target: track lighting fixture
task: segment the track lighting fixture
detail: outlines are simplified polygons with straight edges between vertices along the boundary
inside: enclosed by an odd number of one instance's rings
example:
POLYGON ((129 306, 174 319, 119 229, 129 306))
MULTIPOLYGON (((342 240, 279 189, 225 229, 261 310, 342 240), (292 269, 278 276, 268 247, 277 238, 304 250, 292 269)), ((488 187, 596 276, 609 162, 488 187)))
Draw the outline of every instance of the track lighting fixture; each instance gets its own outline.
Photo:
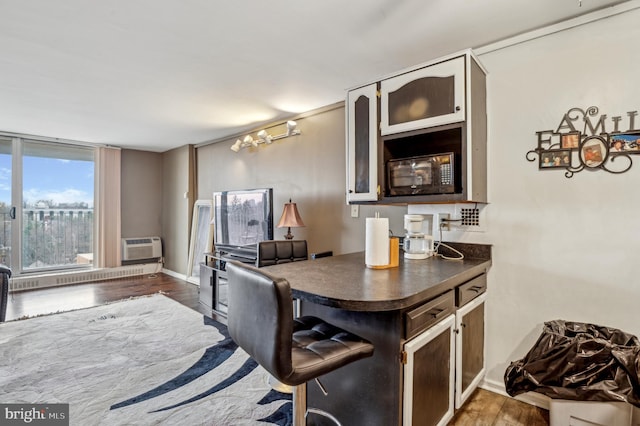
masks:
POLYGON ((237 139, 230 149, 235 152, 239 152, 243 148, 251 147, 256 147, 260 144, 270 144, 274 141, 280 139, 301 134, 300 130, 296 130, 297 124, 295 121, 290 120, 286 122, 286 133, 278 135, 272 136, 264 129, 259 131, 256 135, 258 139, 254 140, 252 136, 248 135, 242 139, 237 139))
POLYGON ((243 139, 243 143, 247 146, 251 146, 256 147, 258 146, 258 142, 253 139, 250 135, 248 135, 243 139))
POLYGON ((262 130, 257 133, 259 140, 263 140, 265 144, 271 144, 273 140, 273 138, 271 135, 270 136, 266 130, 262 130))
POLYGON ((294 134, 299 134, 299 130, 298 133, 294 133, 296 132, 297 123, 295 121, 289 120, 286 124, 287 130, 286 135, 289 136, 293 135, 294 134))

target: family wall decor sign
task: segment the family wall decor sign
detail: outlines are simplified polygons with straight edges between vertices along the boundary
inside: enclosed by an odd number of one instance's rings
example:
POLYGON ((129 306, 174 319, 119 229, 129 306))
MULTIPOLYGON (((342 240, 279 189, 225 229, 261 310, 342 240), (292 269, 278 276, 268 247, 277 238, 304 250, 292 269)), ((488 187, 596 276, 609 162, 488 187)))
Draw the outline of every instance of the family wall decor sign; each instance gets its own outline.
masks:
POLYGON ((531 162, 538 161, 540 170, 553 170, 564 169, 566 178, 571 178, 574 174, 586 169, 591 171, 602 170, 612 173, 619 174, 628 171, 632 165, 632 155, 640 155, 640 129, 636 128, 636 119, 639 111, 631 111, 626 113, 626 117, 620 116, 614 116, 608 119, 606 114, 599 115, 599 109, 594 105, 585 110, 578 108, 571 108, 563 117, 556 130, 537 131, 537 148, 526 153, 526 159, 531 162))

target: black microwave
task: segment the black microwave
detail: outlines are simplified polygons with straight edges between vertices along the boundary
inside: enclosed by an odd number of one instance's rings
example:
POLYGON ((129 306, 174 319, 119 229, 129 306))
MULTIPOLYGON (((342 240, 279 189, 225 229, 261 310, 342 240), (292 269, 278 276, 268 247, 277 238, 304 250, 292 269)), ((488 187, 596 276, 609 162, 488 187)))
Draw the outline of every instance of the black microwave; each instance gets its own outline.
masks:
POLYGON ((390 196, 429 194, 447 194, 455 192, 454 171, 454 153, 443 153, 441 154, 427 155, 414 157, 390 160, 387 164, 388 191, 390 196))

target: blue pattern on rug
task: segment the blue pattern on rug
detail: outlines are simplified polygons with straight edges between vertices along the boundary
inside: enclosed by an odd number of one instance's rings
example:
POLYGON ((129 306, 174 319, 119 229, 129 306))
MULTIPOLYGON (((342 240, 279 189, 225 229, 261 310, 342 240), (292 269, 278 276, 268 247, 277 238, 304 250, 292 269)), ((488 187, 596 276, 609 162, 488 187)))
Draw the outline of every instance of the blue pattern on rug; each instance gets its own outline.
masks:
POLYGON ((292 412, 292 395, 290 394, 279 392, 273 389, 272 388, 258 403, 258 405, 266 405, 279 400, 287 400, 288 402, 280 406, 277 411, 276 411, 269 416, 258 420, 260 421, 270 423, 280 426, 289 426, 293 424, 292 412))
POLYGON ((210 318, 203 316, 205 325, 214 326, 220 333, 225 338, 214 346, 208 347, 201 358, 188 369, 174 378, 155 388, 137 396, 113 405, 109 408, 116 409, 138 403, 165 394, 183 386, 193 381, 216 368, 226 361, 236 351, 237 346, 230 337, 226 327, 210 318))
MULTIPOLYGON (((215 345, 207 348, 200 359, 184 372, 170 380, 146 392, 111 406, 111 410, 124 407, 148 400, 175 390, 187 384, 208 373, 223 364, 239 348, 230 337, 226 326, 206 316, 203 316, 204 325, 212 326, 217 329, 224 339, 215 345)), ((250 357, 243 365, 230 376, 208 390, 188 399, 173 405, 155 410, 153 412, 165 411, 194 402, 216 393, 232 385, 239 380, 251 373, 259 365, 250 357)), ((292 424, 292 402, 287 402, 279 407, 276 411, 269 416, 258 421, 271 423, 280 426, 287 426, 292 424)), ((273 401, 282 400, 291 400, 291 395, 285 394, 272 390, 260 400, 258 404, 263 405, 273 401)))
POLYGON ((292 395, 276 391, 276 390, 272 389, 259 401, 258 402, 259 405, 265 405, 278 400, 292 400, 292 395))
POLYGON ((237 371, 229 377, 208 390, 188 399, 176 404, 153 411, 154 412, 164 411, 175 408, 197 401, 224 389, 232 385, 253 371, 258 365, 253 359, 249 358, 245 362, 237 371))
POLYGON ((293 424, 292 411, 292 402, 287 402, 279 407, 276 411, 269 416, 258 420, 261 422, 265 422, 274 424, 280 426, 289 426, 293 424))

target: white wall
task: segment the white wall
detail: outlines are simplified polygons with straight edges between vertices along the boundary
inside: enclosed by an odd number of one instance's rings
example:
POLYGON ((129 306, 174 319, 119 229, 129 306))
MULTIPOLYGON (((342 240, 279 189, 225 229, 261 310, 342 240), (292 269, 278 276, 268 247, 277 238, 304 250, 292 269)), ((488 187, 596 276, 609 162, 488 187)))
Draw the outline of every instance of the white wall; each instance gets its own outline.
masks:
MULTIPOLYGON (((567 179, 561 170, 538 170, 537 163, 526 162, 525 153, 537 146, 536 131, 556 129, 565 113, 573 107, 599 106, 601 114, 626 116, 627 111, 640 110, 640 90, 638 86, 639 57, 635 54, 640 36, 640 10, 636 10, 483 55, 479 58, 488 71, 489 157, 489 206, 485 209, 488 231, 483 234, 465 233, 459 240, 493 244, 493 265, 490 273, 487 321, 487 383, 504 387, 503 376, 509 362, 523 357, 538 337, 544 321, 560 319, 588 322, 619 328, 640 336, 640 283, 637 278, 637 264, 640 253, 640 221, 635 217, 640 211, 640 155, 633 156, 634 164, 629 172, 617 176, 601 170, 585 170, 567 179)), ((612 122, 607 120, 607 131, 612 131, 612 122)), ((623 119, 621 128, 627 130, 627 120, 623 119)))

